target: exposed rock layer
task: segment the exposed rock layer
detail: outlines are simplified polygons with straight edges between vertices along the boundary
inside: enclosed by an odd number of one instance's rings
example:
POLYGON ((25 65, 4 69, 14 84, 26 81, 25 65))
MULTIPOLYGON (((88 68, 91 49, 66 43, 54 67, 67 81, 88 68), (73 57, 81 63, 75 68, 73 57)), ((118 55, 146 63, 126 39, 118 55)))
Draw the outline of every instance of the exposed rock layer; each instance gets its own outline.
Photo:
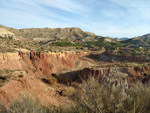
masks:
POLYGON ((93 76, 98 77, 100 82, 105 83, 113 84, 112 83, 112 82, 115 83, 119 84, 122 83, 126 82, 126 84, 130 85, 138 81, 138 80, 143 82, 144 83, 148 81, 150 79, 148 75, 150 72, 150 68, 147 66, 143 66, 145 67, 116 67, 104 68, 94 69, 86 68, 82 70, 80 75, 78 79, 80 81, 81 79, 85 79, 86 81, 90 75, 93 76))

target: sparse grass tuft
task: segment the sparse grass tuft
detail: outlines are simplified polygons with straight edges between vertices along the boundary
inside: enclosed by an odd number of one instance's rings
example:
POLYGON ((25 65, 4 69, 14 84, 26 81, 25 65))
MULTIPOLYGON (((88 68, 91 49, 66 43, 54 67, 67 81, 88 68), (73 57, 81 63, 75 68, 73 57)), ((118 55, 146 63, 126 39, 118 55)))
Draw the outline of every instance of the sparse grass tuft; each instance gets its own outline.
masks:
POLYGON ((57 79, 55 77, 51 76, 46 80, 48 80, 48 84, 49 84, 53 85, 57 83, 57 79))
POLYGON ((50 76, 47 78, 42 78, 42 81, 48 84, 53 85, 57 83, 57 78, 53 77, 54 76, 50 76))
POLYGON ((12 75, 12 70, 6 69, 4 70, 0 70, 0 86, 1 88, 4 84, 4 83, 8 82, 12 75))
POLYGON ((75 89, 72 87, 68 87, 68 88, 61 91, 61 96, 68 96, 68 97, 73 95, 74 92, 75 94, 75 89))

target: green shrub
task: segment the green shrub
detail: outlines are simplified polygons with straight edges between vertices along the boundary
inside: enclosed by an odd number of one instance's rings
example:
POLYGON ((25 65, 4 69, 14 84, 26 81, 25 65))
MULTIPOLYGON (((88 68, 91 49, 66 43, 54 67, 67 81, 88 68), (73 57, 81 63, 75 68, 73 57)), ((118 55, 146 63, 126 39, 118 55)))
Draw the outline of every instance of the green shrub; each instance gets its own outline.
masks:
POLYGON ((50 45, 55 46, 64 46, 62 47, 67 46, 73 46, 75 45, 70 42, 64 41, 60 42, 54 42, 50 45))

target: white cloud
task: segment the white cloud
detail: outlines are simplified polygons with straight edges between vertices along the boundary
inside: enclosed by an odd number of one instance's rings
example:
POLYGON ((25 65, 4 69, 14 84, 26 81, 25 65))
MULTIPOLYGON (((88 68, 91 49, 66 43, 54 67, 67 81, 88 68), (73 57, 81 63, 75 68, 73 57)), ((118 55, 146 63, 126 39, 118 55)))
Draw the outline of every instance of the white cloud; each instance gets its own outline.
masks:
MULTIPOLYGON (((21 10, 20 11, 28 13, 30 16, 30 14, 35 15, 41 15, 45 16, 44 15, 46 16, 53 17, 65 20, 70 20, 52 11, 48 11, 46 10, 35 2, 35 0, 32 0, 30 3, 30 0, 23 1, 17 0, 11 0, 12 3, 11 4, 7 4, 5 1, 5 5, 7 5, 10 9, 11 7, 11 12, 12 10, 14 14, 15 12, 16 14, 17 10, 21 10), (14 1, 16 2, 13 2, 14 1)), ((7 10, 6 8, 5 10, 7 10)))
POLYGON ((140 36, 146 34, 150 32, 150 30, 149 26, 140 26, 136 27, 132 27, 127 29, 115 27, 111 27, 108 29, 109 28, 104 29, 106 28, 102 29, 98 29, 98 26, 97 29, 94 29, 97 35, 98 33, 98 35, 105 34, 103 36, 117 37, 121 38, 119 37, 127 37, 132 38, 136 36, 140 36))
POLYGON ((1 0, 0 5, 0 15, 2 15, 0 19, 1 23, 0 24, 6 25, 8 26, 20 28, 29 27, 50 27, 54 28, 59 27, 79 27, 83 29, 84 30, 96 33, 96 34, 105 36, 122 37, 127 36, 131 37, 144 34, 150 32, 149 25, 150 27, 150 9, 149 4, 150 6, 150 1, 148 0, 98 0, 43 0, 8 0, 8 2, 5 0, 1 0))
POLYGON ((126 8, 129 14, 128 16, 131 18, 132 17, 136 19, 146 19, 150 18, 150 8, 149 4, 150 6, 150 1, 148 0, 109 0, 112 2, 125 8, 126 8))
POLYGON ((70 1, 72 0, 43 0, 41 1, 39 0, 39 3, 45 5, 59 9, 70 12, 75 13, 80 13, 77 11, 81 11, 85 10, 85 8, 79 4, 78 5, 76 0, 76 3, 74 0, 70 1))

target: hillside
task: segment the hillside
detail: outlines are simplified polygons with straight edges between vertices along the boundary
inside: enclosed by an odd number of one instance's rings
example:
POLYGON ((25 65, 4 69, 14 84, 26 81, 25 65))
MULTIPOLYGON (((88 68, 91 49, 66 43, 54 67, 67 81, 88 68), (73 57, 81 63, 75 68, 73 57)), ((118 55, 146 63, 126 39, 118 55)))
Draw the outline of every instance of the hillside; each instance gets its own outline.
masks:
POLYGON ((124 38, 118 38, 122 41, 124 41, 130 39, 127 37, 122 37, 124 38))
POLYGON ((12 33, 15 34, 16 37, 20 37, 29 39, 38 40, 50 40, 61 39, 76 40, 85 41, 94 40, 95 38, 99 38, 100 36, 98 37, 93 33, 88 32, 84 31, 79 28, 53 28, 55 29, 47 28, 36 28, 20 29, 16 29, 7 27, 0 25, 0 28, 6 29, 7 31, 12 33))
POLYGON ((142 102, 145 113, 149 112, 150 101, 149 100, 150 88, 147 84, 150 80, 150 48, 146 47, 137 47, 140 46, 149 46, 149 36, 138 37, 122 41, 118 38, 114 39, 107 37, 96 36, 95 34, 83 31, 79 28, 55 28, 57 29, 45 28, 17 29, 0 26, 0 113, 33 113, 33 111, 37 113, 98 113, 101 108, 103 113, 107 111, 110 113, 114 112, 114 110, 118 113, 132 113, 133 109, 127 106, 140 106, 135 111, 139 111, 141 106, 138 102, 142 102), (92 110, 88 108, 89 106, 93 106, 92 110), (141 89, 134 89, 135 86, 141 89), (136 95, 138 90, 140 95, 136 95), (99 111, 95 111, 96 108, 99 111))
POLYGON ((127 44, 131 44, 139 47, 146 47, 150 46, 150 34, 146 34, 146 35, 135 37, 134 38, 123 41, 122 42, 127 44))

